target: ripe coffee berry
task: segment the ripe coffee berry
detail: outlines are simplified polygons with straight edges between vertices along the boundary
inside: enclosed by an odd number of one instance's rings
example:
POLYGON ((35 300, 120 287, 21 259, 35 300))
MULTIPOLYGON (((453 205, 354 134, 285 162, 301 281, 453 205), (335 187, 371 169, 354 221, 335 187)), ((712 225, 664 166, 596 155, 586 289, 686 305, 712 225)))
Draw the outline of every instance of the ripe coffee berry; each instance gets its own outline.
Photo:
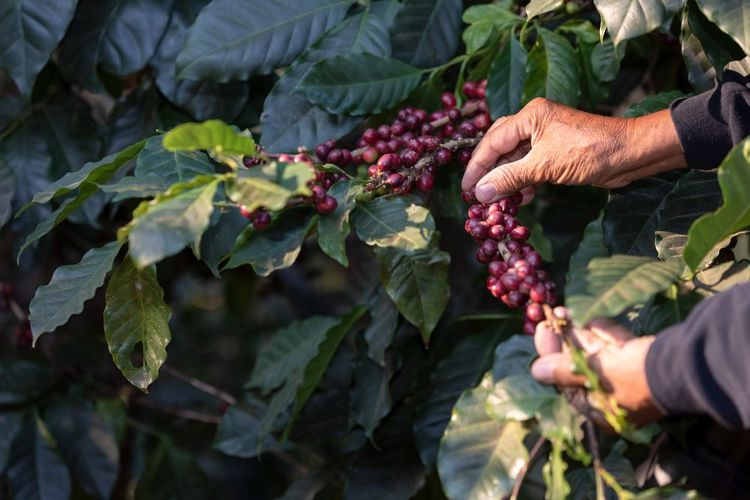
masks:
POLYGON ((324 199, 316 202, 315 207, 316 211, 320 214, 326 215, 331 213, 337 209, 338 203, 336 199, 330 196, 326 196, 324 199))
POLYGON ((270 225, 272 220, 271 215, 267 210, 259 209, 253 214, 252 223, 255 230, 261 231, 266 230, 270 225))

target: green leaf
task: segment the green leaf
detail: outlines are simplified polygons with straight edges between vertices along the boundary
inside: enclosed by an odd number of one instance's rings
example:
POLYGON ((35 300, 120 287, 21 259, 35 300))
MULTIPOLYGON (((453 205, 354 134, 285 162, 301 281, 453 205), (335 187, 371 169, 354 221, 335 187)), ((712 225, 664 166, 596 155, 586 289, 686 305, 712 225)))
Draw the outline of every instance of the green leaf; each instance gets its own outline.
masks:
POLYGON ((88 162, 96 160, 101 157, 101 142, 95 121, 91 119, 91 108, 72 94, 65 97, 56 99, 51 103, 41 109, 41 117, 42 125, 52 159, 51 176, 58 178, 66 173, 76 171, 88 162))
POLYGON ((620 57, 616 52, 614 46, 610 39, 603 43, 599 43, 593 47, 591 55, 591 66, 593 75, 601 82, 610 82, 616 79, 619 72, 622 53, 625 51, 620 47, 620 57))
POLYGON ((356 362, 354 370, 354 384, 352 390, 352 400, 351 407, 352 417, 355 423, 362 427, 368 439, 373 440, 375 431, 382 420, 391 410, 393 402, 391 397, 389 383, 394 370, 390 362, 383 367, 369 358, 365 357, 356 362))
POLYGON ((528 55, 525 49, 515 38, 511 36, 508 43, 500 53, 490 70, 487 89, 487 99, 493 119, 516 113, 521 109, 523 91, 527 76, 526 64, 528 55))
POLYGON ((272 162, 268 164, 254 167, 248 171, 241 171, 237 178, 228 184, 226 189, 228 197, 234 202, 244 206, 251 212, 261 207, 274 211, 283 209, 291 197, 298 194, 309 195, 308 182, 312 181, 314 174, 309 166, 299 163, 292 163, 288 164, 272 162))
POLYGON ((340 344, 346 335, 356 324, 368 310, 364 307, 358 306, 340 319, 338 323, 327 331, 325 338, 318 346, 317 354, 309 362, 305 368, 302 382, 298 387, 294 405, 283 434, 285 439, 289 434, 294 422, 319 384, 340 344))
MULTIPOLYGON (((18 210, 19 205, 27 204, 34 196, 36 192, 42 190, 48 185, 51 167, 51 158, 43 132, 34 120, 28 120, 22 124, 10 135, 0 143, 0 156, 14 174, 15 180, 15 193, 13 197, 13 209, 18 209, 17 218, 24 209, 18 210)), ((50 210, 45 207, 34 211, 32 215, 21 221, 25 227, 29 226, 48 216, 50 210)))
POLYGON ((163 300, 163 291, 157 280, 154 266, 138 271, 131 258, 125 258, 116 268, 111 278, 106 291, 106 306, 104 312, 104 333, 111 354, 115 363, 125 377, 135 386, 144 391, 157 378, 159 369, 166 359, 166 347, 171 338, 168 322, 172 312, 163 300), (142 354, 142 361, 139 366, 133 363, 133 355, 142 354))
POLYGON ((13 498, 17 500, 30 500, 34 499, 55 500, 69 500, 71 492, 71 485, 68 470, 65 464, 59 456, 49 432, 37 414, 36 409, 26 414, 23 420, 22 428, 13 441, 7 473, 8 481, 13 498))
POLYGON ((461 26, 462 0, 406 0, 397 13, 391 33, 394 57, 420 68, 430 68, 446 62, 456 53, 461 26))
POLYGON ((336 56, 315 63, 300 81, 295 92, 301 94, 311 102, 334 114, 366 115, 379 113, 395 106, 407 98, 420 83, 423 71, 395 59, 383 58, 368 54, 353 54, 346 56, 336 56))
POLYGON ((382 286, 377 286, 375 291, 368 300, 368 308, 370 311, 370 322, 363 335, 367 343, 367 353, 370 359, 371 359, 381 366, 385 366, 385 353, 393 340, 398 324, 399 313, 393 302, 387 294, 385 290, 382 286))
POLYGON ((51 332, 68 321, 70 317, 83 311, 84 303, 93 297, 97 289, 103 285, 106 278, 120 249, 122 242, 114 241, 101 247, 90 250, 84 255, 79 263, 58 268, 47 285, 39 287, 29 306, 30 313, 29 319, 34 337, 34 343, 44 332, 51 332))
POLYGON ((469 7, 464 13, 462 18, 464 22, 471 25, 463 32, 463 38, 464 42, 467 47, 467 53, 472 54, 486 45, 494 33, 502 33, 522 23, 525 20, 510 10, 496 4, 487 4, 485 5, 477 5, 469 7))
POLYGON ((703 260, 713 247, 732 234, 750 225, 750 193, 744 187, 750 185, 750 139, 745 139, 732 150, 719 167, 718 174, 718 179, 724 202, 722 206, 713 213, 705 214, 693 223, 688 234, 688 242, 684 252, 685 261, 693 271, 697 271, 703 260))
POLYGON ((217 155, 244 155, 253 156, 256 152, 255 142, 252 137, 243 133, 219 120, 210 120, 200 123, 184 123, 167 132, 163 139, 163 146, 166 150, 171 152, 204 150, 217 155))
POLYGON ((0 426, 3 430, 3 432, 0 436, 0 471, 5 471, 8 462, 13 441, 20 430, 23 420, 23 414, 19 412, 14 413, 10 412, 7 412, 0 414, 0 426))
POLYGON ((349 181, 335 183, 327 193, 338 201, 337 209, 329 215, 321 216, 318 221, 318 243, 322 251, 345 267, 348 267, 349 263, 346 253, 345 243, 350 231, 349 215, 356 205, 356 196, 362 192, 362 187, 349 181))
POLYGON ((91 90, 100 92, 105 90, 98 77, 98 71, 121 76, 133 74, 144 68, 153 54, 161 38, 169 19, 171 5, 159 0, 140 0, 136 1, 114 0, 80 0, 77 12, 59 49, 59 66, 68 79, 82 85, 91 90))
POLYGON ((168 499, 176 498, 187 500, 199 500, 212 497, 216 491, 206 474, 201 467, 190 454, 177 448, 168 440, 161 438, 155 448, 151 450, 145 463, 142 474, 139 478, 133 496, 137 498, 168 499))
POLYGON ((559 9, 563 4, 563 0, 531 0, 525 8, 527 19, 531 19, 539 15, 547 13, 559 9))
POLYGON ((28 402, 33 401, 42 396, 54 384, 48 367, 29 360, 12 359, 0 361, 0 405, 28 407, 28 402))
POLYGON ((574 34, 579 45, 582 44, 593 45, 601 43, 598 31, 591 21, 587 20, 580 20, 570 19, 558 27, 557 31, 574 34))
POLYGON ((520 422, 508 421, 498 421, 487 415, 485 408, 492 389, 492 378, 487 376, 478 387, 463 393, 453 410, 451 420, 441 441, 438 457, 438 470, 445 494, 450 500, 478 500, 490 498, 502 498, 511 493, 516 476, 528 459, 528 454, 523 441, 528 432, 520 422))
POLYGON ((286 210, 276 219, 271 227, 265 231, 253 231, 248 238, 241 242, 235 247, 225 268, 232 269, 249 263, 258 276, 267 276, 276 270, 288 268, 295 262, 307 234, 315 220, 313 214, 305 206, 294 209, 286 210))
POLYGON ((622 41, 650 32, 661 26, 681 8, 686 0, 594 0, 595 5, 606 23, 607 28, 615 45, 619 45, 622 41))
POLYGON ((523 101, 527 102, 536 97, 544 97, 573 107, 577 104, 580 91, 580 70, 575 51, 569 41, 564 36, 539 27, 539 39, 529 54, 527 61, 527 76, 525 84, 523 101))
POLYGON ((450 255, 435 248, 412 251, 406 251, 396 248, 385 248, 375 250, 380 266, 380 276, 386 291, 406 319, 420 330, 424 344, 429 344, 431 334, 443 313, 449 299, 450 285, 448 280, 450 260, 450 255))
POLYGON ((714 23, 725 33, 731 36, 739 45, 746 54, 750 54, 750 7, 742 0, 696 0, 699 7, 705 16, 714 23))
POLYGON ((202 180, 203 185, 180 192, 172 196, 167 195, 162 198, 157 198, 141 213, 134 217, 128 237, 130 255, 138 268, 142 269, 158 262, 167 257, 178 253, 188 245, 198 240, 208 227, 213 209, 213 199, 220 181, 212 176, 204 176, 193 181, 202 180))
POLYGON ((682 22, 680 38, 682 55, 687 69, 688 78, 693 89, 697 92, 707 91, 712 87, 717 75, 716 69, 712 65, 703 49, 700 39, 695 35, 689 21, 691 16, 696 17, 701 14, 697 12, 697 8, 690 9, 689 4, 682 18, 682 22))
POLYGON ((667 261, 658 261, 648 257, 615 255, 608 258, 595 258, 588 264, 585 278, 587 282, 586 292, 568 297, 567 304, 571 311, 571 316, 580 325, 584 325, 596 317, 614 317, 628 308, 645 302, 653 296, 667 289, 681 275, 684 265, 680 258, 667 261))
POLYGON ((110 498, 119 473, 119 450, 112 429, 98 417, 94 407, 89 401, 78 397, 60 397, 44 407, 43 418, 73 476, 87 494, 100 498, 110 498))
POLYGON ((98 184, 107 182, 124 164, 138 155, 144 147, 146 141, 141 141, 128 147, 117 153, 108 156, 101 160, 88 163, 78 170, 69 173, 48 185, 43 191, 36 193, 31 201, 19 211, 19 215, 33 204, 42 204, 71 192, 78 188, 84 188, 86 184, 98 184))
POLYGON ((572 296, 586 293, 587 285, 586 277, 588 264, 595 258, 609 256, 609 251, 604 243, 604 230, 602 224, 603 212, 598 218, 589 223, 586 227, 581 241, 577 249, 571 256, 566 277, 565 292, 566 296, 572 296))
POLYGON ((629 118, 647 115, 660 110, 667 109, 674 100, 687 96, 688 95, 680 91, 675 90, 673 91, 668 91, 649 96, 639 103, 632 106, 625 112, 624 116, 629 118))
POLYGON ((48 61, 52 53, 64 35, 76 9, 77 0, 32 0, 19 0, 0 3, 0 69, 4 69, 24 96, 30 96, 37 75, 48 61))
MULTIPOLYGON (((167 185, 171 184, 188 181, 199 175, 214 173, 214 169, 208 158, 204 154, 193 151, 180 150, 174 151, 167 150, 163 145, 163 141, 166 136, 156 136, 147 140, 143 151, 139 154, 136 164, 134 175, 138 178, 152 176, 160 176, 167 185)), ((242 136, 241 142, 248 138, 242 136)), ((213 149, 216 144, 211 147, 206 149, 213 149)), ((188 141, 183 135, 183 140, 188 141)))
POLYGON ((551 449, 547 463, 543 466, 543 475, 546 487, 545 500, 565 500, 571 492, 571 488, 565 477, 565 472, 568 467, 562 455, 564 447, 559 441, 553 440, 551 449))
POLYGON ((247 228, 249 223, 247 219, 241 215, 238 209, 233 209, 220 214, 216 210, 213 215, 217 220, 212 226, 207 229, 200 241, 200 259, 205 263, 216 277, 220 277, 219 265, 232 250, 239 235, 247 228))
POLYGON ((0 185, 0 227, 1 229, 10 218, 12 213, 12 202, 14 197, 16 185, 16 181, 14 173, 6 162, 0 159, 0 177, 3 181, 0 185))
POLYGON ((583 428, 585 417, 570 404, 564 395, 558 394, 556 398, 539 407, 535 416, 537 420, 539 432, 547 439, 551 441, 564 443, 570 456, 586 464, 590 461, 590 456, 583 446, 584 439, 583 428))
POLYGON ((252 458, 258 455, 258 449, 270 450, 279 447, 273 437, 267 434, 263 435, 260 425, 260 418, 266 406, 252 397, 245 397, 243 400, 231 406, 223 416, 216 433, 214 448, 228 455, 243 458, 252 458))
POLYGON ((292 0, 282 0, 249 4, 241 0, 215 0, 203 9, 188 32, 184 47, 177 57, 176 67, 178 79, 210 80, 224 82, 232 80, 246 80, 257 74, 266 74, 279 67, 288 65, 307 47, 321 35, 343 19, 353 0, 310 0, 303 2, 292 0))
POLYGON ((493 381, 496 383, 508 377, 515 375, 520 375, 529 373, 531 363, 538 355, 534 346, 533 339, 527 336, 516 335, 498 345, 494 353, 494 360, 492 370, 493 381))
POLYGON ((500 421, 507 420, 525 421, 534 417, 541 407, 554 401, 557 397, 557 393, 554 388, 539 383, 528 373, 511 375, 496 383, 491 393, 487 398, 487 414, 500 421))
POLYGON ((429 246, 435 231, 435 223, 429 211, 424 207, 413 204, 401 197, 387 198, 380 197, 363 204, 358 204, 351 215, 352 221, 359 239, 371 246, 386 247, 393 247, 405 250, 414 250, 423 249, 429 246))
POLYGON ((137 198, 145 198, 154 197, 163 193, 169 189, 170 183, 162 177, 157 175, 150 174, 145 176, 134 177, 130 176, 122 178, 116 182, 109 184, 104 184, 99 186, 100 190, 105 193, 114 193, 115 195, 112 199, 112 203, 128 199, 137 198))

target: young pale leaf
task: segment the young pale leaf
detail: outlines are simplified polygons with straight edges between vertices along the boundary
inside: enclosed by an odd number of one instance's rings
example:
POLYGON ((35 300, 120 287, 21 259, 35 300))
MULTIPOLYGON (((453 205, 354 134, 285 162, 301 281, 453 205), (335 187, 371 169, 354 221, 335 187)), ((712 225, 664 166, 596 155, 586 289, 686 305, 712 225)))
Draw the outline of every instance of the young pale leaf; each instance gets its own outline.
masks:
POLYGON ((27 413, 24 418, 21 429, 13 441, 7 472, 8 481, 13 498, 21 499, 69 500, 71 492, 71 484, 68 470, 57 451, 48 430, 37 414, 36 409, 27 413))
POLYGON ((660 261, 647 257, 615 255, 608 258, 595 258, 588 264, 585 277, 587 284, 586 292, 579 295, 569 296, 567 302, 574 320, 580 325, 584 325, 594 318, 601 317, 614 317, 628 308, 642 303, 671 286, 683 271, 684 264, 680 258, 667 261, 660 261))
POLYGON ((48 61, 53 51, 63 37, 76 9, 77 0, 33 0, 20 0, 0 3, 0 54, 4 55, 0 61, 0 67, 12 78, 22 95, 30 96, 37 75, 48 61))
POLYGON ((311 211, 304 207, 293 209, 285 210, 267 231, 254 231, 245 239, 239 242, 235 247, 225 268, 232 269, 249 263, 258 276, 267 276, 276 270, 288 268, 294 263, 300 252, 306 236, 315 220, 311 211))
POLYGON ((720 30, 729 35, 737 42, 745 54, 750 54, 750 8, 744 0, 696 0, 699 7, 705 16, 717 25, 720 30))
POLYGON ((536 97, 543 97, 572 106, 577 104, 580 91, 580 69, 575 51, 569 41, 564 36, 539 27, 539 40, 530 53, 527 62, 527 75, 524 91, 524 103, 536 97))
POLYGON ((429 246, 435 231, 435 223, 429 211, 421 206, 412 204, 400 197, 386 198, 381 197, 357 206, 352 213, 352 221, 359 239, 369 245, 381 247, 393 247, 405 250, 416 250, 423 249, 429 246))
POLYGON ((254 167, 248 171, 241 171, 237 177, 227 185, 227 196, 236 203, 245 206, 251 212, 261 207, 274 211, 284 208, 288 200, 296 194, 309 195, 308 183, 313 179, 314 173, 307 165, 296 163, 287 164, 273 162, 268 164, 254 167))
POLYGON ((143 391, 157 378, 159 369, 166 359, 166 347, 172 337, 168 323, 172 310, 163 302, 163 291, 157 280, 154 266, 139 270, 130 258, 126 258, 116 268, 111 278, 106 291, 106 306, 104 312, 104 331, 109 350, 117 367, 132 384, 143 391), (141 365, 135 365, 132 360, 134 355, 142 355, 141 365))
POLYGON ((345 243, 350 231, 349 215, 356 205, 356 196, 362 192, 362 187, 350 181, 337 182, 327 193, 332 196, 339 202, 336 209, 333 213, 319 217, 318 223, 318 243, 322 251, 345 267, 348 267, 349 262, 346 252, 345 243))
POLYGON ((183 123, 168 132, 163 139, 163 146, 166 150, 171 152, 204 150, 217 155, 244 155, 251 156, 256 153, 256 147, 253 138, 228 125, 220 120, 210 120, 199 123, 183 123))
POLYGON ((750 185, 750 139, 746 139, 736 146, 723 161, 718 170, 718 179, 724 202, 720 208, 712 213, 706 214, 696 220, 690 228, 688 235, 688 242, 684 251, 685 261, 693 271, 698 270, 704 259, 715 246, 732 234, 738 231, 750 226, 750 192, 744 187, 750 185))
POLYGON ((394 59, 377 57, 369 54, 353 54, 348 56, 336 56, 315 63, 298 84, 296 92, 304 96, 311 102, 324 108, 329 112, 337 114, 366 115, 379 113, 393 107, 408 97, 419 84, 424 71, 394 59))
POLYGON ((528 55, 525 49, 512 35, 507 44, 491 67, 487 87, 487 99, 493 119, 512 114, 520 110, 523 92, 527 76, 526 64, 528 55))
POLYGON ((394 57, 420 68, 428 68, 437 66, 446 62, 455 54, 457 48, 461 26, 462 0, 406 0, 396 15, 392 31, 392 43, 394 50, 394 57))
POLYGON ((525 8, 527 17, 529 20, 539 15, 556 10, 563 5, 563 0, 531 0, 525 8))
POLYGON ((477 500, 502 498, 510 494, 516 477, 529 458, 523 441, 528 432, 522 423, 513 421, 498 421, 488 416, 485 410, 488 398, 492 391, 492 379, 487 375, 480 385, 473 389, 464 392, 453 410, 450 422, 441 441, 437 462, 439 475, 446 495, 450 500, 477 500))
POLYGON ((340 319, 338 323, 327 331, 325 338, 318 346, 318 351, 305 367, 302 382, 298 387, 294 405, 284 431, 284 439, 288 436, 295 421, 320 382, 340 344, 346 335, 356 324, 368 310, 364 307, 357 306, 349 313, 340 319))
POLYGON ((15 175, 6 162, 0 160, 0 178, 4 180, 0 185, 0 227, 1 229, 10 218, 12 213, 12 202, 15 194, 16 182, 15 175))
POLYGON ((541 407, 554 401, 557 397, 557 393, 554 388, 539 383, 528 373, 511 375, 497 382, 487 400, 487 414, 500 421, 511 420, 523 421, 531 419, 541 407))
POLYGON ((246 80, 257 74, 266 74, 293 61, 304 49, 343 19, 353 0, 280 0, 248 3, 243 0, 215 0, 203 9, 188 32, 184 47, 177 57, 176 67, 178 79, 207 80, 225 82, 232 80, 246 80))
POLYGON ((449 298, 450 288, 448 280, 450 255, 435 248, 412 251, 407 251, 396 248, 375 249, 380 266, 381 279, 388 294, 394 302, 403 316, 420 330, 424 344, 428 345, 432 333, 444 311, 449 298))
POLYGON ((606 23, 607 28, 615 44, 619 44, 623 41, 653 31, 661 25, 681 8, 686 0, 594 0, 595 5, 606 23))
POLYGON ((571 296, 585 294, 588 287, 586 277, 588 264, 595 258, 609 256, 609 252, 604 243, 604 231, 602 225, 603 212, 598 218, 588 224, 585 229, 581 242, 575 252, 571 255, 568 268, 568 272, 566 276, 565 291, 566 296, 571 296))
POLYGON ((205 176, 203 185, 180 192, 174 195, 155 199, 143 213, 139 213, 132 221, 128 237, 130 255, 138 268, 142 269, 179 252, 191 243, 198 241, 208 226, 213 208, 213 200, 219 181, 211 176, 205 176))
POLYGON ((134 174, 136 178, 155 176, 161 177, 166 185, 189 181, 196 176, 213 173, 214 169, 208 158, 202 153, 196 151, 184 150, 171 151, 166 149, 163 144, 164 136, 159 136, 148 139, 143 150, 138 156, 134 174))
POLYGON ((99 418, 93 405, 85 399, 75 397, 56 399, 44 409, 43 418, 61 453, 75 478, 87 494, 99 498, 110 498, 119 473, 119 449, 112 429, 99 418))
POLYGON ((472 54, 482 48, 490 42, 494 40, 493 34, 498 33, 504 33, 515 26, 523 23, 523 19, 512 11, 496 4, 487 4, 485 5, 476 5, 468 8, 464 13, 462 19, 466 23, 471 25, 464 30, 462 37, 466 46, 468 54, 472 54))
POLYGON ((85 302, 93 297, 97 289, 102 286, 120 249, 122 242, 114 241, 100 247, 88 251, 77 264, 59 267, 53 274, 49 284, 39 287, 29 306, 30 313, 29 319, 35 342, 42 333, 54 331, 58 327, 65 324, 70 317, 81 312, 85 302))

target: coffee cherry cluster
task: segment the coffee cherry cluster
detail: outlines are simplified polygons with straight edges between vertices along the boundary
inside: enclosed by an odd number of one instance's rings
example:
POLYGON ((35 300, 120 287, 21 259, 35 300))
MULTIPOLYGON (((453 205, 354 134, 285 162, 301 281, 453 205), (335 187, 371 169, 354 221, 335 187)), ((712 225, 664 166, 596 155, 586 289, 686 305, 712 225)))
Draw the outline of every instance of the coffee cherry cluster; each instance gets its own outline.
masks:
POLYGON ((488 265, 487 290, 495 297, 512 309, 525 307, 525 320, 522 332, 528 335, 533 335, 537 324, 545 318, 544 305, 554 305, 556 301, 555 290, 556 286, 547 272, 541 269, 542 257, 527 241, 531 234, 528 228, 519 224, 516 218, 522 198, 521 193, 515 193, 508 197, 487 205, 477 204, 473 191, 463 192, 463 200, 471 204, 464 230, 474 238, 479 247, 476 254, 477 261, 488 265))

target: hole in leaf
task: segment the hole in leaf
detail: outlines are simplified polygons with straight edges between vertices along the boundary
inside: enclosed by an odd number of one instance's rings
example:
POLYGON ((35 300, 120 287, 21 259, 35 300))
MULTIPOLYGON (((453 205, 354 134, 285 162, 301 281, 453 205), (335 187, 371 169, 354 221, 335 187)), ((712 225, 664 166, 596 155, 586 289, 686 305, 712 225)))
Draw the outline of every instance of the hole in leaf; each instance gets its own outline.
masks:
POLYGON ((135 345, 132 350, 130 356, 130 360, 133 366, 140 369, 143 365, 143 343, 139 341, 135 345))

